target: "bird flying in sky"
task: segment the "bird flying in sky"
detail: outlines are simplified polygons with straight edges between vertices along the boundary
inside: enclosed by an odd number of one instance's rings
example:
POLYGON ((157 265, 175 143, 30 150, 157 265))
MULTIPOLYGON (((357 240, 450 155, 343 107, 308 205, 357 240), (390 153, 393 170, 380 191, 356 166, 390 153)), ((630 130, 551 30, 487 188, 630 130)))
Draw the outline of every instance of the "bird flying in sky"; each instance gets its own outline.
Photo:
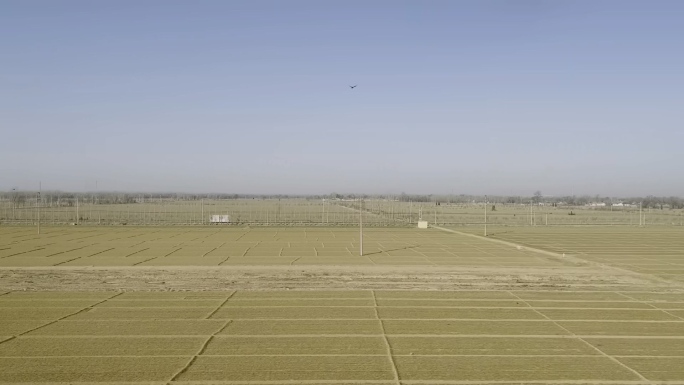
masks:
POLYGON ((353 89, 357 87, 357 85, 352 85, 354 86, 348 86, 352 89, 353 89))

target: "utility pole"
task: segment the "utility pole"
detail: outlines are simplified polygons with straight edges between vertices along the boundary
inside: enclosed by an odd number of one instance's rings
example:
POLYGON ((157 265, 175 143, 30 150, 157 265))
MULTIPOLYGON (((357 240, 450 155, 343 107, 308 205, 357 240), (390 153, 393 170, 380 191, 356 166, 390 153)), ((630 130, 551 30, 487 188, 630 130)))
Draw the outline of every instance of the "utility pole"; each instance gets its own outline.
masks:
POLYGON ((640 202, 639 215, 639 226, 642 226, 643 221, 642 216, 642 202, 640 202))
MULTIPOLYGON (((360 256, 363 256, 363 220, 362 222, 363 212, 361 208, 359 211, 359 216, 360 236, 360 240, 359 244, 360 248, 360 256)), ((362 205, 359 206, 362 208, 362 205)))
POLYGON ((530 207, 530 224, 532 227, 533 223, 533 203, 531 200, 530 207))
POLYGON ((487 234, 487 195, 485 195, 484 214, 484 235, 486 238, 487 234))
POLYGON ((201 200, 201 220, 200 222, 202 226, 204 223, 204 216, 203 201, 203 197, 201 200))
POLYGON ((40 236, 40 222, 41 218, 40 213, 40 203, 42 187, 42 182, 39 182, 39 190, 36 201, 38 218, 37 223, 37 232, 40 236))

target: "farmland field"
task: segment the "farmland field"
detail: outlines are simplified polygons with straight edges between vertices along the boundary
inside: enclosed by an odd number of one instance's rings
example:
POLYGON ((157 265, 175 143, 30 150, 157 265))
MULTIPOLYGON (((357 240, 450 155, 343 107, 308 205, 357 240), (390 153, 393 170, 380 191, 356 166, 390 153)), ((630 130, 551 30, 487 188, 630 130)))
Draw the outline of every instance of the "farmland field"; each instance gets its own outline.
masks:
POLYGON ((673 294, 666 300, 649 298, 649 292, 563 292, 562 300, 553 292, 534 290, 423 292, 372 290, 346 291, 288 291, 235 291, 201 293, 126 292, 112 293, 56 292, 10 292, 0 297, 0 310, 40 309, 45 311, 9 313, 11 322, 0 322, 0 382, 97 382, 102 381, 180 383, 199 381, 254 382, 279 381, 387 383, 433 381, 485 383, 504 379, 521 383, 529 381, 643 382, 684 379, 681 369, 684 355, 684 313, 658 309, 658 305, 684 303, 684 293, 673 294))
POLYGON ((549 227, 508 227, 490 229, 490 237, 568 255, 575 255, 585 260, 647 274, 655 275, 670 280, 684 282, 684 229, 675 227, 665 228, 656 228, 650 227, 640 228, 589 227, 557 228, 549 227))
MULTIPOLYGON (((298 199, 225 199, 181 200, 157 197, 138 198, 136 203, 103 204, 94 196, 83 196, 79 199, 53 196, 44 199, 39 208, 35 201, 14 202, 0 199, 0 224, 20 224, 35 225, 39 219, 45 224, 118 225, 209 225, 212 215, 229 215, 233 225, 271 226, 348 226, 357 224, 361 212, 366 225, 386 227, 409 226, 421 217, 439 225, 469 225, 482 224, 484 220, 484 203, 456 203, 412 202, 387 199, 343 200, 298 199)), ((495 210, 488 206, 487 220, 489 224, 512 226, 606 225, 623 226, 637 226, 640 219, 647 225, 684 227, 684 209, 644 209, 640 214, 639 207, 604 207, 600 208, 583 206, 532 206, 528 204, 494 203, 495 210)))
POLYGON ((682 252, 681 228, 491 228, 491 239, 472 235, 476 229, 455 228, 455 232, 437 229, 373 228, 364 231, 364 255, 359 256, 359 229, 315 227, 45 227, 39 236, 33 227, 0 227, 0 383, 235 384, 432 384, 625 384, 684 383, 684 282, 678 272, 682 252))

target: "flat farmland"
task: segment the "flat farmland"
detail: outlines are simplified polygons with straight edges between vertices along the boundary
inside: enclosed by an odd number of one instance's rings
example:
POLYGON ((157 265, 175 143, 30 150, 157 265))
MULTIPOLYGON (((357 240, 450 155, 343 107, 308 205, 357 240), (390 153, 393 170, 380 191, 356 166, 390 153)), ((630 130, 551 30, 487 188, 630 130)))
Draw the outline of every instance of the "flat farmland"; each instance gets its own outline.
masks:
POLYGON ((658 276, 668 280, 684 282, 684 227, 580 227, 564 228, 540 226, 536 227, 512 227, 491 229, 490 237, 532 247, 579 257, 585 260, 645 274, 658 276))
POLYGON ((684 284, 676 275, 681 238, 674 228, 612 230, 604 229, 493 229, 491 239, 436 229, 372 228, 364 232, 364 256, 358 255, 359 235, 357 228, 115 227, 45 227, 40 236, 30 227, 0 227, 0 384, 48 384, 240 384, 244 385, 299 384, 545 384, 684 384, 684 284), (665 273, 644 267, 634 261, 643 259, 660 264, 665 273))
POLYGON ((498 267, 517 266, 544 267, 563 266, 563 262, 536 253, 499 245, 480 239, 455 235, 432 229, 425 230, 397 228, 389 229, 372 228, 364 230, 364 256, 359 255, 359 229, 301 228, 244 228, 226 227, 182 228, 121 227, 113 228, 91 227, 47 227, 39 236, 33 227, 0 227, 0 267, 95 266, 135 266, 144 267, 167 266, 262 266, 285 265, 348 265, 369 266, 373 265, 436 266, 485 266, 498 267))
POLYGON ((120 292, 116 293, 80 292, 9 292, 0 296, 0 310, 5 311, 0 324, 0 383, 63 383, 194 384, 200 383, 239 384, 289 383, 334 384, 500 383, 504 380, 517 383, 648 384, 663 381, 684 382, 684 314, 658 307, 684 302, 684 293, 566 291, 561 293, 541 290, 413 291, 363 290, 348 291, 235 291, 217 292, 120 292), (610 317, 596 316, 608 312, 610 317))

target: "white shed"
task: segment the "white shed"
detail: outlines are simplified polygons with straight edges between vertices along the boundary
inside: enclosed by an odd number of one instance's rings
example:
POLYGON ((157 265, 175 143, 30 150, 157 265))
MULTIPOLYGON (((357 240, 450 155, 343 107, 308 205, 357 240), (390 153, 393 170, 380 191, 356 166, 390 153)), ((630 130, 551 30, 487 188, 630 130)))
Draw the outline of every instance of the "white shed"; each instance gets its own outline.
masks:
POLYGON ((212 223, 230 223, 230 216, 228 215, 212 215, 210 221, 212 223))

